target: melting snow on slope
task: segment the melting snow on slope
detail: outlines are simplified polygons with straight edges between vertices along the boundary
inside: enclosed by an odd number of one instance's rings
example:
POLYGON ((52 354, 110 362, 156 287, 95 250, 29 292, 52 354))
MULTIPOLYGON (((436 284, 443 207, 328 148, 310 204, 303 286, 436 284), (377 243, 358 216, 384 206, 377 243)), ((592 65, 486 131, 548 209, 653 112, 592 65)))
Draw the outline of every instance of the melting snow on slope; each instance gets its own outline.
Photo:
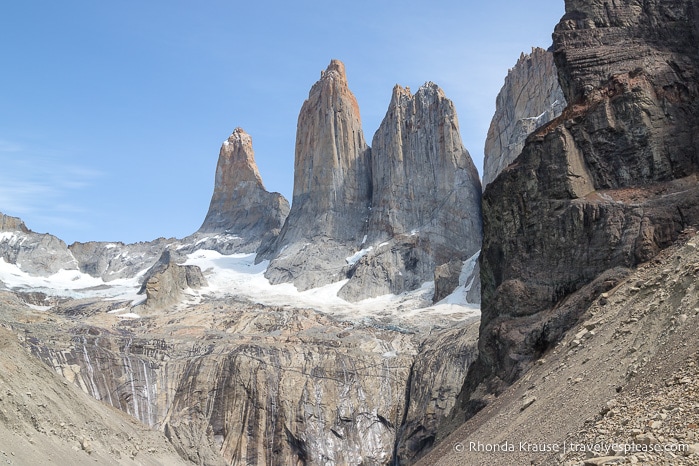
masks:
POLYGON ((0 281, 8 288, 18 291, 25 289, 43 292, 49 295, 77 298, 96 297, 126 299, 136 299, 136 294, 140 286, 138 279, 141 274, 134 278, 114 280, 107 283, 100 278, 96 278, 76 270, 60 270, 54 274, 47 277, 33 276, 21 270, 17 265, 8 263, 0 257, 0 281))
POLYGON ((430 302, 434 289, 433 282, 425 283, 420 289, 399 295, 386 295, 353 303, 347 302, 336 295, 347 280, 304 291, 298 291, 294 285, 290 283, 271 285, 264 275, 269 261, 254 264, 255 254, 242 254, 224 255, 212 250, 199 250, 189 255, 185 265, 198 265, 206 276, 209 286, 198 291, 203 294, 212 294, 220 296, 230 295, 239 296, 264 305, 279 306, 307 307, 322 311, 348 315, 355 317, 403 316, 408 317, 429 314, 441 315, 460 320, 470 318, 480 314, 479 306, 470 304, 444 303, 425 308, 430 302))

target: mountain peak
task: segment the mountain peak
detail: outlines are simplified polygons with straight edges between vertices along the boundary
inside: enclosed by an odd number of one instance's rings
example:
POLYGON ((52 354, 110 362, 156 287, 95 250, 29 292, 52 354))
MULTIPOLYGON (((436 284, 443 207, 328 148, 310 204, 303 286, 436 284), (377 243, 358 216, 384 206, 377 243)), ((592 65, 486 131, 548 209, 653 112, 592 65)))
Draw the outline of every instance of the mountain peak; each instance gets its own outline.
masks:
POLYGON ((289 209, 288 203, 279 193, 269 193, 265 188, 255 160, 251 136, 238 126, 221 146, 215 177, 215 186, 208 213, 199 231, 204 232, 214 232, 227 231, 251 239, 262 236, 266 232, 280 228, 289 209))

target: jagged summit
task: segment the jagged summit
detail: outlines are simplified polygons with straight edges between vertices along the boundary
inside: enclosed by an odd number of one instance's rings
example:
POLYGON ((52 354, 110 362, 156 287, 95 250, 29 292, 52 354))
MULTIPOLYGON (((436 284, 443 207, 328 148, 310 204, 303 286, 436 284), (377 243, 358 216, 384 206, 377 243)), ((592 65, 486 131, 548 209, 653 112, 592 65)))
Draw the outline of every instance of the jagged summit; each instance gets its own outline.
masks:
POLYGON ((258 239, 267 233, 280 228, 289 210, 288 202, 278 193, 269 193, 264 186, 254 156, 251 136, 238 126, 222 145, 216 170, 214 191, 206 218, 198 231, 202 233, 212 233, 225 232, 239 236, 246 240, 258 239))
POLYGON ((504 83, 496 99, 496 109, 488 131, 484 149, 483 186, 490 184, 501 171, 516 159, 522 151, 526 139, 532 132, 560 115, 567 104, 565 97, 558 81, 558 74, 551 51, 534 47, 530 54, 522 53, 515 66, 509 70, 504 83))
POLYGON ((368 218, 366 243, 360 248, 364 253, 348 272, 350 280, 339 293, 341 297, 352 300, 415 289, 434 279, 435 268, 454 259, 464 261, 480 250, 481 234, 480 194, 481 188, 477 170, 462 143, 455 108, 439 86, 432 82, 426 82, 413 96, 409 88, 396 85, 393 89, 391 100, 385 116, 372 141, 372 194, 371 211, 368 218))
POLYGON ((257 259, 272 259, 265 276, 273 283, 292 282, 300 289, 307 289, 349 278, 339 296, 352 301, 369 297, 412 290, 433 279, 435 267, 454 259, 465 260, 479 250, 481 234, 480 207, 480 183, 476 169, 462 144, 454 106, 435 83, 427 82, 413 96, 409 88, 395 85, 385 120, 374 137, 372 150, 367 146, 363 135, 358 104, 347 83, 344 64, 333 59, 318 81, 313 86, 299 114, 297 135, 293 202, 290 214, 276 242, 261 249, 257 259))
POLYGON ((353 248, 360 244, 363 236, 371 198, 370 163, 370 150, 364 139, 358 103, 348 86, 343 64, 337 60, 332 60, 317 82, 313 85, 301 109, 298 120, 295 156, 294 185, 292 207, 286 222, 277 240, 260 251, 259 258, 273 258, 265 276, 273 283, 292 282, 300 289, 308 289, 342 279, 345 259, 353 248))

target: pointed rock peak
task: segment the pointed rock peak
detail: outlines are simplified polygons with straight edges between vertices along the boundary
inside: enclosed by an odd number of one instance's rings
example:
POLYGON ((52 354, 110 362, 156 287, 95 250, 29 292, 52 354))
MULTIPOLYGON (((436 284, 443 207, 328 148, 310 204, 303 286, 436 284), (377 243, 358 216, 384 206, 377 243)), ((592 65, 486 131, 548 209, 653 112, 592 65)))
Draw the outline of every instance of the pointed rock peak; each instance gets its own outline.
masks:
POLYGON ((219 169, 224 169, 221 163, 222 159, 232 166, 229 174, 234 181, 256 181, 262 187, 262 179, 255 161, 252 143, 252 137, 238 126, 223 144, 220 152, 219 169))
POLYGON ((239 126, 223 143, 220 152, 216 171, 214 191, 206 218, 199 232, 210 232, 229 231, 239 235, 245 239, 258 238, 272 230, 279 229, 289 210, 288 202, 278 193, 268 193, 264 187, 260 173, 255 161, 252 138, 239 126))
POLYGON ((345 67, 344 63, 336 59, 332 59, 330 63, 325 71, 321 71, 321 79, 331 79, 338 78, 346 82, 346 76, 345 67))
POLYGON ((252 147, 252 137, 241 128, 238 126, 224 143, 224 145, 231 144, 242 146, 252 147))
POLYGON ((404 87, 398 84, 396 84, 393 89, 392 96, 392 104, 398 103, 402 97, 412 98, 412 94, 409 86, 404 87))

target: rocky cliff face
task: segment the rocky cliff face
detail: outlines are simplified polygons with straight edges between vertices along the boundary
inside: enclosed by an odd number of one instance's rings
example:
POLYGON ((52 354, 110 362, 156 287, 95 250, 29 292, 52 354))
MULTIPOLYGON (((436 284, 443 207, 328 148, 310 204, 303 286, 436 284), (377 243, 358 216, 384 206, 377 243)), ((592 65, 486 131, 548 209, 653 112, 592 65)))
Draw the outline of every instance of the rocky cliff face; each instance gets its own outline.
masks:
POLYGON ((270 193, 265 189, 255 161, 251 137, 241 128, 236 128, 229 138, 222 144, 216 171, 214 191, 208 212, 199 232, 205 234, 224 232, 239 237, 242 242, 258 243, 263 236, 278 234, 289 211, 288 201, 278 193, 270 193))
POLYGON ((134 321, 107 314, 100 303, 62 302, 51 313, 27 310, 18 300, 2 300, 3 322, 17 332, 28 347, 57 372, 95 398, 127 412, 149 426, 162 430, 183 458, 196 464, 301 464, 316 465, 405 464, 434 440, 438 427, 456 401, 461 379, 476 356, 477 320, 452 322, 448 330, 430 332, 430 325, 417 326, 371 319, 346 320, 308 309, 272 308, 226 298, 188 307, 186 313, 169 306, 134 321), (424 383, 438 378, 439 384, 424 383))
POLYGON ((413 95, 408 88, 395 87, 387 113, 372 141, 372 189, 371 212, 368 219, 365 242, 361 246, 361 255, 349 271, 350 280, 340 292, 340 296, 352 300, 415 289, 434 278, 435 268, 454 259, 464 261, 479 250, 481 241, 480 182, 477 171, 468 153, 462 145, 456 112, 452 103, 435 83, 427 83, 413 95))
POLYGON ((562 115, 529 137, 520 157, 487 187, 483 197, 484 239, 481 266, 483 301, 478 360, 466 381, 460 407, 467 412, 482 406, 478 396, 516 379, 541 353, 558 341, 566 330, 574 325, 583 309, 602 292, 614 286, 625 273, 622 269, 648 260, 673 242, 683 230, 699 222, 699 190, 697 183, 699 153, 699 58, 696 1, 645 1, 643 7, 634 3, 568 0, 565 14, 554 33, 554 54, 568 106, 562 115), (581 289, 574 300, 568 296, 581 289), (483 379, 490 383, 476 387, 483 379))
POLYGON ((521 153, 526 139, 532 132, 560 115, 567 103, 558 81, 558 72, 554 62, 553 53, 540 48, 533 48, 530 54, 522 54, 515 66, 509 71, 504 84, 496 99, 496 111, 489 128, 485 144, 484 157, 483 187, 487 186, 507 166, 521 153))
POLYGON ((333 60, 312 88, 300 112, 298 122, 295 155, 293 206, 278 238, 274 243, 261 248, 259 258, 273 258, 265 276, 273 283, 292 282, 302 290, 344 279, 345 258, 360 245, 365 234, 371 199, 370 152, 363 135, 358 104, 348 85, 344 66, 339 60, 333 60))
POLYGON ((387 114, 373 140, 374 149, 370 150, 364 141, 357 103, 348 88, 343 65, 335 59, 313 87, 299 117, 296 152, 294 199, 291 212, 277 241, 261 248, 257 259, 272 258, 266 277, 273 283, 292 281, 301 290, 349 278, 339 295, 349 301, 415 289, 434 279, 435 268, 453 259, 466 260, 479 249, 482 227, 480 217, 480 183, 477 172, 468 153, 462 145, 454 106, 437 85, 428 82, 414 95, 408 90, 396 85, 387 114))
POLYGON ((29 230, 21 219, 0 214, 0 257, 7 263, 16 265, 24 272, 39 276, 48 276, 56 273, 61 270, 77 270, 78 262, 68 249, 67 244, 53 235, 36 233, 29 230))

